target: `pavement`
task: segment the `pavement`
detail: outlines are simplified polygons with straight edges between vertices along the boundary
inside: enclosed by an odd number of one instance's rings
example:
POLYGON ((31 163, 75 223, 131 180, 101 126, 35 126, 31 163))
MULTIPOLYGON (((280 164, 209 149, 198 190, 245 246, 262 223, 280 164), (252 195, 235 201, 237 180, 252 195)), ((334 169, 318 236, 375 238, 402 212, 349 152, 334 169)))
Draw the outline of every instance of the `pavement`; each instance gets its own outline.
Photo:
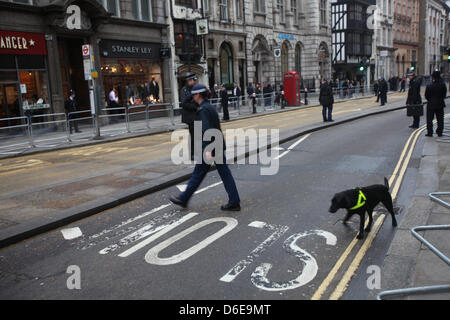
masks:
MULTIPOLYGON (((442 205, 430 199, 429 194, 433 192, 450 192, 450 142, 438 142, 436 136, 432 138, 424 137, 425 141, 421 155, 414 195, 411 202, 399 224, 398 229, 388 251, 381 270, 381 291, 392 290, 425 286, 450 285, 450 267, 427 247, 412 235, 411 229, 418 226, 441 225, 450 225, 450 210, 442 205)), ((434 230, 419 233, 445 255, 450 257, 450 234, 448 230, 434 230)), ((450 291, 447 292, 390 297, 385 299, 405 299, 412 300, 417 299, 450 300, 450 291)), ((443 201, 450 202, 450 196, 439 196, 443 201)), ((450 120, 446 119, 446 129, 450 124, 450 120)), ((449 137, 444 136, 444 140, 450 141, 449 137)))
MULTIPOLYGON (((193 164, 173 165, 169 154, 176 142, 171 140, 170 133, 166 132, 145 136, 106 142, 99 144, 59 149, 0 160, 0 175, 4 183, 0 187, 0 247, 8 245, 97 213, 186 180, 191 176, 193 164)), ((393 93, 390 100, 392 103, 382 107, 375 103, 373 97, 337 103, 334 108, 334 123, 325 123, 321 121, 321 109, 315 107, 293 110, 255 117, 239 119, 222 124, 222 129, 250 129, 275 128, 280 130, 280 143, 293 139, 304 134, 371 115, 399 109, 403 107, 405 94, 393 93)), ((244 157, 258 150, 250 150, 243 154, 238 154, 237 157, 244 157)))

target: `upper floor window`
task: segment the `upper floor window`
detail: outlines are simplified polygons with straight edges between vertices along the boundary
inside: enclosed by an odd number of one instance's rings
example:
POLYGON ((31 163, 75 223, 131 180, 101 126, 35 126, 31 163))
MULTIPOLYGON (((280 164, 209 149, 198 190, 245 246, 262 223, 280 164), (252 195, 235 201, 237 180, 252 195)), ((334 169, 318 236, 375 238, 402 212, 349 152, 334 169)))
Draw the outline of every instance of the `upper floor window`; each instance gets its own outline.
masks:
POLYGON ((228 0, 219 0, 220 14, 220 20, 223 21, 227 21, 229 20, 228 7, 228 0))
POLYGON ((319 0, 320 2, 320 24, 323 25, 327 24, 327 1, 329 0, 319 0))
POLYGON ((254 12, 261 13, 265 13, 265 0, 254 0, 254 12))
POLYGON ((197 6, 197 0, 175 0, 175 5, 182 6, 189 8, 195 9, 199 8, 197 6))
POLYGON ((280 22, 283 23, 285 22, 285 17, 284 4, 284 0, 277 0, 277 7, 279 11, 280 17, 280 22))
POLYGON ((297 0, 291 0, 291 10, 293 14, 294 18, 294 24, 297 25, 298 23, 298 13, 297 0))
POLYGON ((132 0, 132 11, 134 19, 143 21, 147 21, 152 22, 153 20, 152 4, 152 0, 132 0))
POLYGON ((235 7, 236 13, 236 19, 240 20, 241 18, 242 20, 242 9, 243 11, 242 4, 243 0, 236 0, 235 4, 236 8, 235 7))
POLYGON ((102 4, 105 9, 114 16, 116 17, 120 17, 120 9, 119 0, 96 0, 101 4, 102 4))

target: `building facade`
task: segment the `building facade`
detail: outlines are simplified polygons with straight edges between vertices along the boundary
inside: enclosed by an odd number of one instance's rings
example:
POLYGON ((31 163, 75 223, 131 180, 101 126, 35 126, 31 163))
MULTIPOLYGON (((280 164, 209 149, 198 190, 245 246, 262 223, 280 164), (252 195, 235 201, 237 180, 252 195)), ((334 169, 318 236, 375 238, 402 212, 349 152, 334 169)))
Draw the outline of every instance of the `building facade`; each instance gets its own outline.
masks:
POLYGON ((377 9, 375 12, 375 37, 376 51, 374 55, 375 61, 375 77, 388 79, 394 76, 394 58, 396 50, 394 46, 394 0, 376 0, 377 9))
POLYGON ((417 67, 419 44, 419 9, 420 7, 419 0, 395 0, 394 5, 394 47, 398 48, 395 54, 395 59, 394 76, 405 77, 411 68, 417 69, 417 67))
POLYGON ((284 73, 290 71, 297 71, 301 74, 304 86, 311 88, 319 87, 320 78, 331 78, 331 50, 330 3, 326 0, 307 1, 303 0, 204 0, 209 24, 210 32, 206 39, 206 54, 208 67, 209 85, 235 82, 244 88, 248 83, 255 84, 267 84, 278 85, 282 83, 284 73))
POLYGON ((375 5, 375 1, 360 0, 356 1, 342 0, 335 0, 332 4, 332 27, 333 31, 332 44, 332 57, 334 72, 334 79, 338 79, 343 82, 347 80, 369 83, 373 82, 373 68, 370 64, 370 59, 372 55, 373 27, 371 29, 370 20, 371 12, 369 7, 375 5))
POLYGON ((445 30, 447 17, 445 7, 445 1, 435 0, 425 0, 420 2, 420 13, 419 18, 421 22, 419 26, 419 40, 420 44, 419 49, 419 55, 418 72, 425 75, 431 75, 433 71, 437 69, 441 70, 444 64, 443 58, 443 50, 445 47, 445 30))
POLYGON ((99 113, 108 104, 108 94, 114 87, 117 91, 120 105, 124 104, 127 98, 126 89, 127 85, 135 94, 135 98, 140 100, 140 86, 154 78, 159 84, 159 101, 169 101, 171 94, 168 60, 161 57, 161 48, 167 42, 165 10, 163 2, 151 0, 118 0, 114 1, 98 0, 18 0, 16 1, 0 1, 0 92, 2 104, 0 108, 0 118, 23 116, 27 111, 47 113, 64 113, 64 102, 68 97, 69 90, 75 90, 80 110, 90 110, 89 82, 85 79, 82 45, 89 44, 94 58, 93 69, 97 71, 95 99, 99 113))

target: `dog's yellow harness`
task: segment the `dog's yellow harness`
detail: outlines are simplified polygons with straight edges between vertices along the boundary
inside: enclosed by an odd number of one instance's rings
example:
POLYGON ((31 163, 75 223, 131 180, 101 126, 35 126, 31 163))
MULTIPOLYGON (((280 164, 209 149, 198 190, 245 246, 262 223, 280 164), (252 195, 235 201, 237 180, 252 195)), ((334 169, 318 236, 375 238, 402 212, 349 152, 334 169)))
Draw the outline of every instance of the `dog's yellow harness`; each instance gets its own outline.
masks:
POLYGON ((358 201, 356 205, 353 207, 349 209, 351 210, 355 210, 360 208, 365 205, 366 201, 366 197, 363 193, 362 190, 359 190, 358 201))

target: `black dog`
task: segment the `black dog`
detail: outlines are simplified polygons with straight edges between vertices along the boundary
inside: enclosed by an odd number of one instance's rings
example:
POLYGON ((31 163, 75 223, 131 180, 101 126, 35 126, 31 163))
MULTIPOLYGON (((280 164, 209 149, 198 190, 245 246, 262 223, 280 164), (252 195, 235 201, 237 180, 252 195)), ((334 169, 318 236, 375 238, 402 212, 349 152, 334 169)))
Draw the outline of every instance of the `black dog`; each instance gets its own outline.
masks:
POLYGON ((394 214, 392 198, 389 192, 389 185, 388 180, 384 178, 385 185, 374 185, 345 191, 335 194, 328 212, 335 213, 341 208, 347 209, 347 214, 343 222, 345 225, 353 214, 358 214, 360 217, 360 231, 356 238, 362 239, 364 235, 364 230, 365 212, 367 211, 369 218, 369 223, 365 231, 370 232, 373 220, 372 214, 374 209, 378 203, 382 202, 391 215, 392 219, 392 226, 397 227, 397 222, 394 214))

